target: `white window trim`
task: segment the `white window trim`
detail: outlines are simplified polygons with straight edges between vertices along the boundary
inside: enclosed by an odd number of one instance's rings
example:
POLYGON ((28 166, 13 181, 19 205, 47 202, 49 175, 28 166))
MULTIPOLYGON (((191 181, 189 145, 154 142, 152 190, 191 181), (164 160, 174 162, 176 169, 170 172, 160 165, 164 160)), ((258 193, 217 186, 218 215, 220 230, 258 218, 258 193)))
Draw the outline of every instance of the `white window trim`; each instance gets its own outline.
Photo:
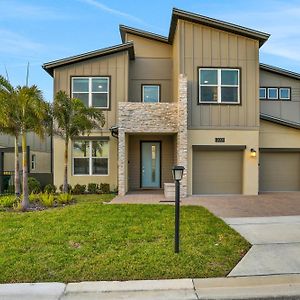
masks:
POLYGON ((32 154, 31 157, 31 170, 36 170, 36 154, 32 154))
POLYGON ((268 99, 275 100, 277 100, 279 95, 278 94, 278 88, 270 87, 272 88, 268 88, 268 99), (270 93, 269 95, 270 90, 276 90, 276 97, 270 97, 270 93))
POLYGON ((146 85, 142 85, 142 102, 145 103, 159 103, 161 102, 160 95, 160 85, 156 84, 144 84, 146 85), (158 95, 158 101, 156 102, 145 102, 144 99, 144 95, 145 87, 158 87, 157 93, 158 91, 157 97, 158 95))
MULTIPOLYGON (((89 140, 86 142, 89 142, 89 148, 90 148, 88 157, 76 157, 73 155, 74 143, 75 141, 72 142, 72 176, 82 176, 86 177, 87 176, 98 177, 109 176, 110 172, 110 148, 109 141, 104 141, 108 143, 108 156, 106 157, 93 157, 92 154, 92 142, 95 141, 99 141, 97 140, 89 140), (92 159, 94 158, 107 158, 108 162, 107 167, 107 174, 93 174, 92 171, 92 159), (74 159, 77 158, 83 158, 81 159, 88 158, 89 160, 89 174, 75 174, 74 169, 74 159)), ((77 140, 81 141, 80 139, 77 140)))
POLYGON ((282 87, 284 88, 279 88, 279 99, 282 100, 290 100, 291 99, 290 92, 291 94, 290 88, 282 87), (281 90, 288 90, 288 97, 281 97, 281 93, 280 95, 281 90))
POLYGON ((267 99, 267 89, 264 87, 260 87, 259 90, 259 99, 267 99), (263 90, 264 90, 264 97, 260 97, 260 91, 263 90))
POLYGON ((88 97, 89 107, 92 107, 102 109, 109 109, 110 107, 110 77, 106 76, 85 77, 84 76, 79 77, 76 76, 72 77, 72 98, 74 93, 79 94, 87 94, 88 92, 88 97), (92 79, 107 79, 107 92, 92 92, 92 79), (74 92, 74 79, 88 79, 89 81, 89 91, 87 92, 74 92), (92 103, 92 94, 107 94, 107 106, 103 107, 97 106, 93 106, 92 103))
POLYGON ((199 89, 199 96, 198 103, 201 104, 222 104, 239 105, 240 103, 240 69, 234 68, 199 68, 198 71, 199 83, 198 81, 199 89), (238 71, 238 84, 236 85, 222 85, 221 82, 221 74, 222 70, 238 71), (229 102, 221 101, 221 88, 224 87, 234 87, 238 89, 237 93, 238 101, 236 102, 229 102), (208 86, 217 87, 217 95, 218 93, 217 101, 201 101, 201 87, 203 86, 208 86), (203 70, 217 70, 218 75, 217 76, 217 84, 210 84, 212 85, 206 84, 201 84, 201 71, 203 70))

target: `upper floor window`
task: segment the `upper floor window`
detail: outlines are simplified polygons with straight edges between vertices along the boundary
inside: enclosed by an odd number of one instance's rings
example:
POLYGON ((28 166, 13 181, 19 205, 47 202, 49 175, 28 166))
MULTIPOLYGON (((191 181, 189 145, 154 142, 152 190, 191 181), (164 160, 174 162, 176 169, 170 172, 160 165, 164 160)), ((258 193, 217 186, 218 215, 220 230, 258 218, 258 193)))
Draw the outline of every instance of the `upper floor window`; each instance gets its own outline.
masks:
POLYGON ((36 156, 37 155, 33 154, 31 156, 31 169, 34 170, 36 169, 36 156))
POLYGON ((262 100, 273 100, 271 101, 278 100, 291 100, 291 88, 289 87, 283 87, 279 88, 275 87, 261 87, 259 90, 259 98, 262 100))
POLYGON ((276 88, 268 88, 268 99, 274 99, 274 100, 278 99, 278 89, 276 88))
POLYGON ((259 98, 262 99, 266 99, 267 97, 266 92, 266 88, 260 88, 259 91, 259 98))
POLYGON ((290 100, 290 88, 280 88, 279 91, 279 98, 283 100, 290 100))
POLYGON ((90 141, 83 140, 73 141, 73 150, 72 154, 73 164, 73 175, 108 175, 109 146, 108 141, 104 141, 88 140, 90 141))
POLYGON ((199 68, 199 103, 208 103, 231 104, 240 104, 240 69, 204 68, 199 68))
POLYGON ((142 85, 142 101, 145 102, 160 102, 160 85, 142 85))
POLYGON ((72 77, 72 98, 78 98, 83 101, 86 106, 105 109, 109 109, 110 79, 109 77, 72 77))

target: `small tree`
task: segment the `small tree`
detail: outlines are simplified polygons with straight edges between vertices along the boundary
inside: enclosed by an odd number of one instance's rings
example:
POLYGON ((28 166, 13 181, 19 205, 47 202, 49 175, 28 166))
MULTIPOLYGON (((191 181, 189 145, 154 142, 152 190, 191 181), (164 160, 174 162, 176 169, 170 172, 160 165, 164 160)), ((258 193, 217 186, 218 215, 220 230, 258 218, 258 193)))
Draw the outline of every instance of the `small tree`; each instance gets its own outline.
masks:
POLYGON ((19 150, 18 139, 20 135, 20 128, 19 119, 17 115, 19 110, 18 109, 18 97, 19 95, 16 89, 11 85, 9 81, 2 76, 0 76, 0 132, 13 136, 15 140, 14 151, 15 149, 14 183, 16 196, 19 197, 20 195, 20 177, 19 150))
POLYGON ((28 189, 28 172, 27 149, 27 133, 32 132, 36 134, 41 138, 43 138, 47 130, 45 126, 49 120, 48 109, 48 104, 44 101, 41 90, 38 89, 36 85, 28 87, 28 86, 17 87, 18 99, 18 112, 17 116, 19 117, 18 123, 20 124, 21 135, 22 139, 22 146, 23 184, 23 190, 22 209, 25 210, 27 209, 29 204, 28 189))
POLYGON ((64 156, 64 175, 63 192, 66 193, 68 192, 68 160, 69 154, 68 149, 70 140, 81 135, 90 134, 92 129, 99 129, 103 127, 105 123, 105 118, 101 110, 94 108, 90 108, 86 107, 82 101, 78 99, 69 97, 66 92, 62 91, 58 91, 56 95, 54 100, 53 107, 53 119, 54 123, 53 128, 54 133, 63 138, 65 143, 64 156))

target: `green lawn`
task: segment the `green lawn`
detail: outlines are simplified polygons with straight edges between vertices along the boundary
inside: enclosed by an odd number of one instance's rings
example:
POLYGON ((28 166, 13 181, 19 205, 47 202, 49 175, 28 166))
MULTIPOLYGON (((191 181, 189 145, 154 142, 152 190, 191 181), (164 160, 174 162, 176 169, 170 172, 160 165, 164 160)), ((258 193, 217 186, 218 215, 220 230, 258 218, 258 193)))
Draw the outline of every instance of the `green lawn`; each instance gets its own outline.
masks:
POLYGON ((109 195, 76 196, 77 204, 43 211, 26 213, 0 212, 0 282, 23 282, 56 281, 68 282, 88 280, 120 280, 225 276, 235 265, 247 251, 250 246, 245 240, 205 209, 200 207, 181 207, 181 253, 176 255, 173 250, 174 207, 165 205, 106 205, 101 202, 110 200, 113 196, 109 195))

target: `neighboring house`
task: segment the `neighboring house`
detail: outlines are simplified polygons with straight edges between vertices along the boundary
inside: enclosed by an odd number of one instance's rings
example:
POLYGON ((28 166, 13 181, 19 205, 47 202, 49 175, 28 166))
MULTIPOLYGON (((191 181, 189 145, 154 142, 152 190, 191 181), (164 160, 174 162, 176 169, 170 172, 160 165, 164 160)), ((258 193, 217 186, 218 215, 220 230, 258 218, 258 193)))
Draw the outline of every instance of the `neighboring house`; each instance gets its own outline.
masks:
MULTIPOLYGON (((28 155, 27 159, 29 176, 34 177, 39 180, 42 186, 53 182, 52 173, 52 141, 51 137, 46 137, 42 141, 39 137, 32 133, 28 133, 27 135, 28 155)), ((9 187, 9 186, 14 184, 13 178, 15 161, 14 154, 14 137, 7 135, 0 135, 0 193, 5 192, 9 187)), ((20 171, 22 171, 22 158, 21 139, 20 137, 19 145, 19 149, 20 171)))
MULTIPOLYGON (((118 187, 120 196, 131 190, 164 188, 164 183, 172 182, 171 168, 174 164, 183 165, 186 169, 182 182, 182 194, 239 194, 256 195, 259 191, 300 190, 300 95, 299 91, 300 75, 265 65, 259 65, 259 48, 269 39, 269 34, 173 8, 169 36, 166 37, 121 25, 120 31, 123 44, 47 63, 42 66, 54 78, 54 91, 65 90, 72 96, 82 99, 86 104, 103 110, 106 118, 106 124, 102 131, 94 131, 89 136, 79 137, 70 144, 69 179, 70 184, 109 183, 112 189, 118 187)), ((63 183, 63 141, 55 136, 54 141, 54 182, 57 186, 63 183)))

